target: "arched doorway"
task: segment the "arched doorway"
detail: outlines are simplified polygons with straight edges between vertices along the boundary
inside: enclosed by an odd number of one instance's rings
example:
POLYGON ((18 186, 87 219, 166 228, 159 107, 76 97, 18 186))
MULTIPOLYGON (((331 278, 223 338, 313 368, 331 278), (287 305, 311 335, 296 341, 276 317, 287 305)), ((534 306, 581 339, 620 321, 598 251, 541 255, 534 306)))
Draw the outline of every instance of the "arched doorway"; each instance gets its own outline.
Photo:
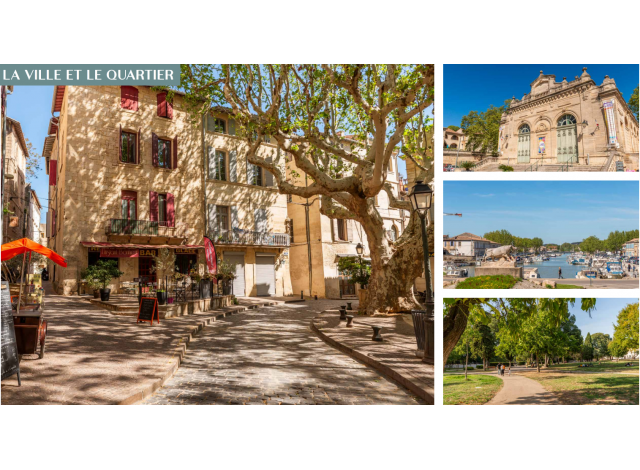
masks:
POLYGON ((560 163, 573 162, 578 163, 578 158, 577 133, 576 118, 569 114, 565 114, 557 121, 557 162, 560 163))
POLYGON ((530 128, 528 124, 522 124, 518 130, 518 138, 517 163, 530 163, 530 128))

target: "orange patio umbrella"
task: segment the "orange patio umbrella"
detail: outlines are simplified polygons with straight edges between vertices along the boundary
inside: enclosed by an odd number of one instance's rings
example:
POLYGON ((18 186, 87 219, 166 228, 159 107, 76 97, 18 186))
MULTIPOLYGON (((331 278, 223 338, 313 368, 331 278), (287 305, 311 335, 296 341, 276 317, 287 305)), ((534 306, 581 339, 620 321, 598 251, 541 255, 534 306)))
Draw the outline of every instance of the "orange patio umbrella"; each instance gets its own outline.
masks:
POLYGON ((41 254, 48 258, 60 266, 67 267, 66 260, 61 256, 52 250, 41 245, 27 238, 24 238, 1 245, 1 261, 6 261, 11 259, 17 255, 32 252, 36 252, 41 254))

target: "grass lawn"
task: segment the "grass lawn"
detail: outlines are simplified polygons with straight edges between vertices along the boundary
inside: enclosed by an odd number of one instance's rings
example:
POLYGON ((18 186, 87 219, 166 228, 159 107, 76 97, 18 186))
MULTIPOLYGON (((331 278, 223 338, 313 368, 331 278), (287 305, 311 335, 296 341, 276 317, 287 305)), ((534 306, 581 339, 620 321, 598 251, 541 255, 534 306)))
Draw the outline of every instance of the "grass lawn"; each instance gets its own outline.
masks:
MULTIPOLYGON (((591 362, 592 366, 585 368, 578 367, 583 363, 575 363, 559 364, 553 365, 546 369, 547 371, 555 370, 559 372, 564 371, 573 371, 589 373, 612 371, 621 372, 628 372, 637 374, 639 369, 639 361, 629 361, 621 360, 620 362, 612 361, 591 362), (632 363, 630 367, 625 366, 626 363, 632 363)), ((584 364, 590 364, 585 362, 584 364)))
MULTIPOLYGON (((557 283, 555 289, 583 289, 583 287, 581 286, 572 285, 568 284, 561 284, 557 283)), ((546 287, 552 289, 551 285, 546 287)))
POLYGON ((564 373, 559 372, 529 373, 523 375, 539 382, 546 389, 554 393, 563 404, 575 405, 594 404, 592 405, 612 404, 639 405, 639 376, 610 373, 564 373))
POLYGON ((465 381, 464 375, 448 375, 443 378, 443 405, 480 405, 490 401, 503 386, 503 381, 497 377, 485 375, 468 375, 469 380, 465 381))
POLYGON ((509 275, 494 275, 492 276, 478 276, 469 278, 457 284, 456 289, 511 289, 520 279, 514 277, 509 275))

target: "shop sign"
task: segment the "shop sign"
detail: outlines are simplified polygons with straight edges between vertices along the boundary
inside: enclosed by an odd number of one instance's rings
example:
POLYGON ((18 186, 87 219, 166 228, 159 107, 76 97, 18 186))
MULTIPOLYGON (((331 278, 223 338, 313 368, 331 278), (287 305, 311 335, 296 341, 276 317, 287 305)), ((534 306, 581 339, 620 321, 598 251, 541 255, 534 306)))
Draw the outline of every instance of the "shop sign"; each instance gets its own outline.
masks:
POLYGON ((139 252, 139 256, 142 257, 153 257, 157 256, 157 250, 155 249, 140 249, 139 252))
POLYGON ((193 248, 176 248, 175 251, 176 254, 197 254, 197 249, 193 248))
POLYGON ((100 248, 100 257, 119 258, 131 258, 138 257, 138 249, 114 248, 100 248))

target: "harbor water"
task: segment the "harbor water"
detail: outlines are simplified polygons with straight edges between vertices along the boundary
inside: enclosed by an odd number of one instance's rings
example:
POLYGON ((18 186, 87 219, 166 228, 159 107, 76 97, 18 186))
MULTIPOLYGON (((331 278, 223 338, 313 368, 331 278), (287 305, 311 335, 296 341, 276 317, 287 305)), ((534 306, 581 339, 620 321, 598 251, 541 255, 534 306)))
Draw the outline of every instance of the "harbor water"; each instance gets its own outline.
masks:
MULTIPOLYGON (((537 268, 540 278, 558 278, 558 268, 562 268, 562 277, 568 279, 575 279, 576 274, 580 271, 588 268, 588 266, 572 265, 568 264, 566 260, 568 255, 565 254, 560 257, 554 257, 549 259, 549 261, 536 262, 531 264, 517 265, 526 268, 537 268)), ((475 276, 474 272, 475 268, 474 266, 463 267, 469 271, 469 277, 475 276)))

